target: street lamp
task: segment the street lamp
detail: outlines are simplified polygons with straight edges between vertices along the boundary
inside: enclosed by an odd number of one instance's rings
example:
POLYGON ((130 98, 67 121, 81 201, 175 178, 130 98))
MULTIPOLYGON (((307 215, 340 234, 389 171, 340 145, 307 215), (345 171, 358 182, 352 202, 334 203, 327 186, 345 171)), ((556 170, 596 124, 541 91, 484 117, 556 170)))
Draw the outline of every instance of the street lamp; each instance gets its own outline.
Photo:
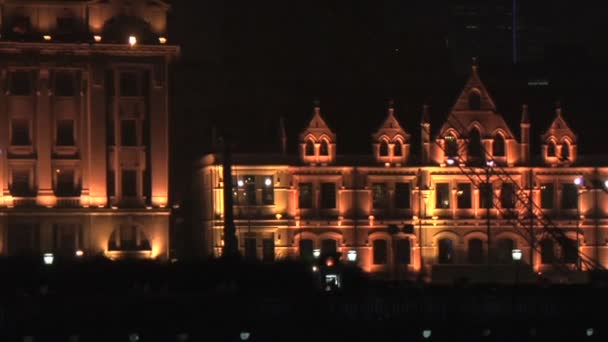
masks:
POLYGON ((318 258, 319 258, 321 254, 321 250, 319 249, 314 249, 313 252, 313 257, 317 259, 318 258))
POLYGON ((523 254, 521 250, 522 249, 513 249, 512 252, 512 259, 516 265, 514 266, 516 267, 515 274, 515 284, 518 284, 519 282, 519 267, 523 254))
POLYGON ((349 250, 347 253, 347 260, 351 262, 355 262, 357 258, 357 251, 355 250, 349 250))

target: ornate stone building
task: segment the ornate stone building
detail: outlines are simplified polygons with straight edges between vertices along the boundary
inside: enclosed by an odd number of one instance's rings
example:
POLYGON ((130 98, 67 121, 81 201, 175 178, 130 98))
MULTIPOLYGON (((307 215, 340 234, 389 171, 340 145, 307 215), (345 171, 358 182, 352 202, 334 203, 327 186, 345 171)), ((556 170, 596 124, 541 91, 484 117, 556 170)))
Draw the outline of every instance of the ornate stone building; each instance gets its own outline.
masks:
MULTIPOLYGON (((514 267, 526 275, 543 274, 561 276, 565 273, 580 275, 577 271, 608 266, 608 201, 602 180, 608 177, 608 168, 578 155, 576 136, 569 127, 560 107, 556 108, 553 122, 542 136, 542 146, 530 146, 531 121, 525 104, 522 110, 519 136, 510 130, 479 77, 477 67, 473 66, 468 80, 442 126, 433 135, 426 105, 421 111, 420 144, 414 144, 406 127, 402 126, 394 115, 395 108, 391 102, 385 121, 372 136, 372 155, 340 155, 338 137, 323 119, 321 108, 315 105, 310 123, 299 135, 299 155, 274 154, 234 155, 232 165, 235 220, 240 251, 247 257, 264 260, 311 255, 316 248, 323 253, 339 252, 345 262, 349 253, 364 270, 392 277, 423 274, 437 281, 450 281, 459 276, 483 279, 489 275, 496 280, 514 277, 514 267), (421 149, 421 159, 412 160, 412 148, 421 149), (514 263, 513 255, 523 255, 521 261, 514 263)), ((200 227, 208 254, 221 255, 223 240, 222 155, 211 154, 202 158, 196 174, 203 211, 200 227)))
POLYGON ((168 200, 168 64, 179 52, 178 47, 169 45, 166 35, 166 14, 170 7, 161 1, 120 1, 116 0, 48 1, 1 0, 0 80, 0 178, 2 193, 0 197, 0 253, 5 256, 50 253, 67 257, 102 254, 114 258, 130 255, 141 257, 167 257, 169 217, 168 200))

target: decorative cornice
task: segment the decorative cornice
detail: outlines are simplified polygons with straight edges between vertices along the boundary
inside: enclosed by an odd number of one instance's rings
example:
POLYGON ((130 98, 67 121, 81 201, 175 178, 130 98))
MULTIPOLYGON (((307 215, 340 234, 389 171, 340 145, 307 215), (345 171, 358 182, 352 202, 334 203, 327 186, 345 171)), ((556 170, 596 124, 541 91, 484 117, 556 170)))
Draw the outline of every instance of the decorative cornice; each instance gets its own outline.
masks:
POLYGON ((133 47, 126 44, 80 43, 82 44, 70 43, 47 43, 25 42, 12 42, 4 41, 0 43, 0 53, 13 54, 19 54, 25 51, 37 51, 41 54, 45 54, 49 55, 63 53, 79 56, 101 55, 122 56, 157 56, 178 57, 181 51, 179 46, 171 45, 137 45, 133 47))

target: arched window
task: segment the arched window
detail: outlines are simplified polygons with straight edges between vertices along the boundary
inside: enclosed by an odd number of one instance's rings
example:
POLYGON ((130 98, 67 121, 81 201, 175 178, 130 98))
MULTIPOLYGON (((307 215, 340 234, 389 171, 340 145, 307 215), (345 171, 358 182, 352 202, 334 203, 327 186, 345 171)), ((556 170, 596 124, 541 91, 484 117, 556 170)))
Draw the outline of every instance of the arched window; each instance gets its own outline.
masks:
POLYGON ((471 93, 469 95, 469 100, 468 98, 469 104, 469 109, 472 110, 480 110, 481 108, 481 99, 479 93, 476 91, 471 91, 471 93))
POLYGON ((483 148, 481 140, 481 135, 479 131, 476 127, 473 127, 469 133, 468 150, 468 154, 469 158, 481 160, 484 156, 483 148))
POLYGON ((468 262, 472 264, 479 264, 483 263, 484 258, 483 245, 483 241, 480 239, 475 238, 477 239, 473 239, 469 240, 468 251, 468 262))
POLYGON ((389 147, 387 142, 388 141, 382 140, 380 144, 379 153, 380 156, 388 156, 389 152, 389 147))
POLYGON ((505 141, 502 135, 500 134, 496 134, 494 138, 493 145, 493 156, 497 157, 495 156, 501 157, 505 156, 505 141))
POLYGON ((565 140, 562 144, 561 154, 563 160, 569 160, 570 158, 570 146, 568 142, 566 141, 565 140))
POLYGON ((458 155, 458 144, 457 139, 452 135, 450 134, 445 137, 445 139, 446 147, 445 145, 446 153, 447 157, 457 157, 458 155))
POLYGON ((548 143, 547 152, 547 156, 550 157, 555 157, 556 155, 556 147, 554 142, 550 142, 548 143))
POLYGON ((398 139, 396 142, 395 140, 394 151, 394 156, 402 156, 403 152, 402 149, 402 145, 400 141, 398 139))
POLYGON ((453 242, 451 239, 445 238, 444 239, 440 239, 438 242, 438 250, 439 248, 438 262, 441 264, 449 264, 453 262, 454 256, 454 249, 453 242))
POLYGON ((373 240, 373 264, 376 265, 383 265, 387 263, 387 241, 383 239, 373 240))
POLYGON ((554 244, 553 240, 549 239, 545 239, 540 242, 541 252, 541 263, 544 264, 549 264, 554 262, 555 260, 554 244))
POLYGON ((315 148, 313 143, 311 140, 307 140, 305 146, 305 155, 308 156, 314 156, 315 152, 315 148))
POLYGON ((320 155, 323 156, 328 156, 329 154, 329 149, 328 144, 326 140, 322 140, 320 146, 320 155))
POLYGON ((497 263, 503 264, 512 263, 512 252, 515 248, 515 244, 514 240, 508 238, 499 239, 496 243, 495 252, 496 253, 495 257, 497 263))

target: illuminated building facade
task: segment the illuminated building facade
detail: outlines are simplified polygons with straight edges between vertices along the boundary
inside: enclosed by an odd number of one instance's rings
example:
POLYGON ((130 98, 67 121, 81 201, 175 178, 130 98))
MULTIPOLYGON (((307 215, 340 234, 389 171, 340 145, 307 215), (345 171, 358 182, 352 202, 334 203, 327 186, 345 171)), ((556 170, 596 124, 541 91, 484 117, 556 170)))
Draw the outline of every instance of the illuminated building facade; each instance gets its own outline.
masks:
MULTIPOLYGON (((356 251, 356 262, 365 270, 390 277, 424 274, 439 282, 465 276, 477 279, 492 274, 493 279, 512 278, 513 264, 531 274, 561 275, 563 269, 575 274, 579 263, 582 270, 591 269, 590 263, 577 261, 577 247, 586 261, 597 260, 600 265, 608 265, 608 198, 599 180, 608 178, 608 168, 579 156, 576 136, 569 127, 559 105, 550 126, 542 136, 542 145, 533 149, 530 145, 531 122, 527 107, 523 105, 519 136, 513 132, 500 114, 473 66, 469 79, 443 125, 432 136, 427 106, 421 112, 420 143, 415 145, 407 130, 396 120, 394 105, 390 105, 384 122, 372 136, 372 155, 340 155, 338 137, 324 121, 320 107, 316 104, 310 124, 299 135, 299 155, 276 154, 232 155, 232 164, 235 221, 240 251, 246 257, 264 260, 311 255, 317 248, 323 253, 339 252, 346 263, 348 252, 356 251), (421 160, 415 161, 411 158, 413 145, 421 150, 421 160), (554 238, 555 228, 567 238, 564 242, 554 238), (533 201, 519 202, 517 196, 531 196, 533 201), (514 264, 514 255, 521 256, 521 260, 514 264), (548 218, 553 225, 546 228, 548 218)), ((202 158, 196 176, 203 206, 202 231, 208 252, 216 256, 221 254, 223 241, 222 155, 211 154, 202 158)))
POLYGON ((0 121, 0 177, 2 192, 0 199, 0 253, 4 256, 54 254, 58 256, 105 255, 112 258, 128 256, 165 258, 168 253, 169 211, 168 207, 168 64, 179 52, 178 47, 169 45, 166 36, 166 17, 169 6, 160 1, 38 1, 1 0, 0 4, 1 20, 0 55, 0 121))

